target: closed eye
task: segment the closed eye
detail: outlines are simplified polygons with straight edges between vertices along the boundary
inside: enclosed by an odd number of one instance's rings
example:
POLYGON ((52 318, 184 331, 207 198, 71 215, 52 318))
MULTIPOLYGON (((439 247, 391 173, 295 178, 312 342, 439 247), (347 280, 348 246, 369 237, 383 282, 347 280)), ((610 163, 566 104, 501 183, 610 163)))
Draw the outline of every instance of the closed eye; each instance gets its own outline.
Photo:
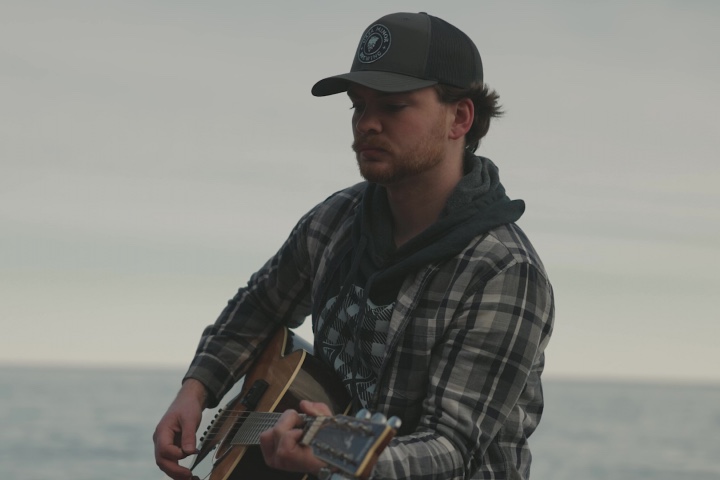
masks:
POLYGON ((394 104, 388 104, 384 105, 384 109, 389 112, 397 112, 407 107, 407 104, 403 104, 401 103, 397 104, 393 103, 394 104))

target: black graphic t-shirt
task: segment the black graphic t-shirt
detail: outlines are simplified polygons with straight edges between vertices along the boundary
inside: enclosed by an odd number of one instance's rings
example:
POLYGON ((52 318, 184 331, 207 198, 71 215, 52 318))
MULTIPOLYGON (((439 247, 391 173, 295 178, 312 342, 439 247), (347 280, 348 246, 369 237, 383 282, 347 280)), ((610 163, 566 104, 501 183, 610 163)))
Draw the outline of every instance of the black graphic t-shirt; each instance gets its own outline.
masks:
POLYGON ((326 332, 320 344, 321 355, 337 373, 348 391, 359 399, 362 406, 367 408, 375 391, 379 371, 384 353, 388 329, 394 303, 377 306, 370 299, 364 300, 363 289, 354 285, 341 300, 336 296, 328 300, 319 317, 318 327, 326 332), (329 318, 331 323, 326 326, 325 323, 329 318), (340 301, 341 305, 335 304, 340 301))

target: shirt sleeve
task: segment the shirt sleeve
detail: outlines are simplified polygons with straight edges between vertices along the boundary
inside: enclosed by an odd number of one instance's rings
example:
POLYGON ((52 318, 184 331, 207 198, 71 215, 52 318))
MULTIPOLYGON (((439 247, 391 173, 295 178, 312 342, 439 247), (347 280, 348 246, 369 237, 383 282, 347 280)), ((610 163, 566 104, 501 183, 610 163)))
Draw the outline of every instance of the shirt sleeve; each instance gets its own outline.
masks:
POLYGON ((310 312, 310 291, 312 279, 306 242, 308 225, 312 215, 312 211, 300 220, 282 247, 262 268, 252 275, 247 285, 239 290, 229 302, 214 324, 210 325, 204 330, 194 358, 184 378, 194 378, 204 384, 209 391, 208 408, 216 406, 228 390, 244 375, 260 352, 263 342, 270 337, 279 326, 286 326, 292 328, 299 326, 310 312))
POLYGON ((430 365, 430 379, 419 427, 411 434, 395 438, 380 456, 372 479, 458 479, 471 478, 479 468, 496 475, 476 478, 496 478, 497 472, 504 472, 501 478, 525 478, 510 473, 521 466, 510 460, 530 455, 525 440, 534 428, 542 408, 542 395, 538 379, 544 362, 543 352, 551 334, 554 311, 552 289, 544 274, 531 264, 516 262, 486 281, 478 281, 467 291, 464 299, 456 310, 440 345, 434 350, 430 365), (511 449, 526 450, 517 454, 506 454, 511 449))

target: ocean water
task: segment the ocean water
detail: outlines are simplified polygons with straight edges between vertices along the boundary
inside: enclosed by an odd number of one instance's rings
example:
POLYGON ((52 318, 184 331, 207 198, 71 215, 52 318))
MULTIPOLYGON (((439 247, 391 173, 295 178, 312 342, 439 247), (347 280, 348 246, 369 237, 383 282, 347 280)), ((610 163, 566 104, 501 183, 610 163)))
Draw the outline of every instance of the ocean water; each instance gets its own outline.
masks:
MULTIPOLYGON (((149 371, 20 367, 0 367, 0 477, 18 480, 160 480, 166 477, 154 465, 152 435, 155 425, 176 393, 182 371, 149 371)), ((545 381, 546 411, 538 431, 530 438, 534 456, 532 475, 533 480, 638 480, 720 480, 720 385, 706 386, 563 381, 550 379, 545 381)))

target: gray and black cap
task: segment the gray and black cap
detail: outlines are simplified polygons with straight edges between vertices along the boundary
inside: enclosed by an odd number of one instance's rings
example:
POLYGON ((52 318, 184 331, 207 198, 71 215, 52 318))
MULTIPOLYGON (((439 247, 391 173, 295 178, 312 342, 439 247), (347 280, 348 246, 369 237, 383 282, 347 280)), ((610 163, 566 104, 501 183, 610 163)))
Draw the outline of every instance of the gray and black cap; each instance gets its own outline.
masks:
POLYGON ((481 58, 476 46, 466 34, 445 20, 423 13, 396 13, 384 16, 369 26, 362 35, 349 73, 329 77, 319 81, 311 88, 314 96, 326 96, 346 91, 352 82, 383 92, 401 92, 414 90, 437 84, 443 84, 462 88, 466 88, 483 83, 483 72, 481 58))

